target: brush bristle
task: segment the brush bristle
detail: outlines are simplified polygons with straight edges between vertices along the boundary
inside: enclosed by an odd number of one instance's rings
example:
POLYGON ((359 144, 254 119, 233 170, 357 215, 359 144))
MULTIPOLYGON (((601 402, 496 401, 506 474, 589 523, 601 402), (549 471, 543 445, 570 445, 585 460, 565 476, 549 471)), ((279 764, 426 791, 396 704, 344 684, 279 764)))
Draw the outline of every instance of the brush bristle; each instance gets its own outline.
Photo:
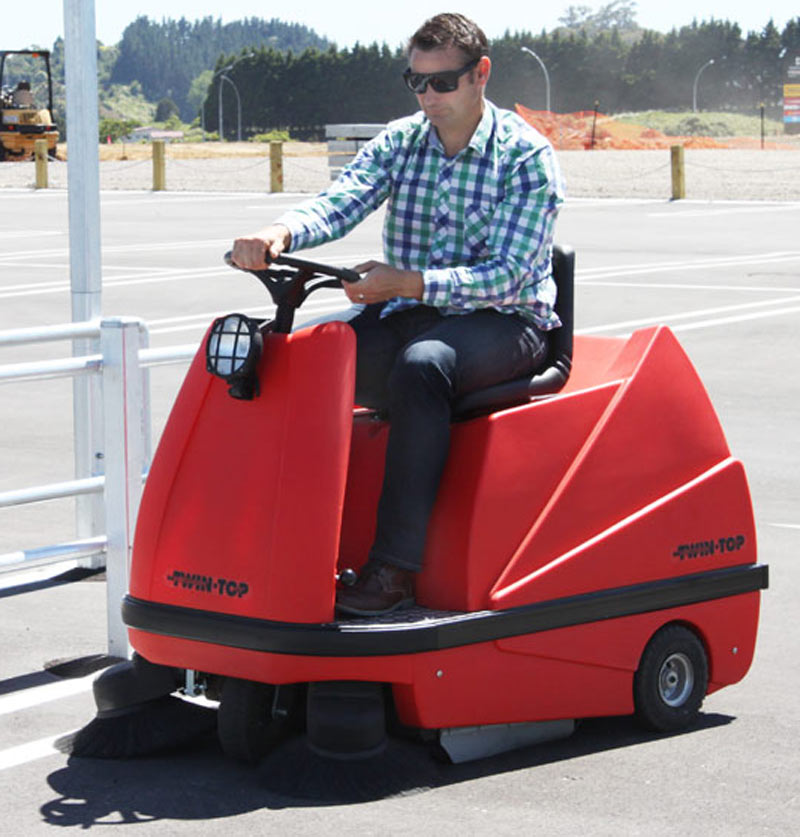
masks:
POLYGON ((103 759, 126 759, 150 755, 176 749, 192 743, 205 734, 216 728, 216 711, 175 697, 166 696, 131 708, 108 717, 97 717, 77 732, 62 737, 55 742, 56 749, 73 756, 103 759))
POLYGON ((330 758, 317 754, 310 749, 304 737, 297 737, 287 741, 269 754, 260 764, 258 773, 263 785, 271 792, 292 798, 330 804, 344 804, 370 801, 420 792, 436 787, 442 782, 441 765, 437 764, 424 745, 391 739, 381 754, 361 759, 342 759, 330 758))

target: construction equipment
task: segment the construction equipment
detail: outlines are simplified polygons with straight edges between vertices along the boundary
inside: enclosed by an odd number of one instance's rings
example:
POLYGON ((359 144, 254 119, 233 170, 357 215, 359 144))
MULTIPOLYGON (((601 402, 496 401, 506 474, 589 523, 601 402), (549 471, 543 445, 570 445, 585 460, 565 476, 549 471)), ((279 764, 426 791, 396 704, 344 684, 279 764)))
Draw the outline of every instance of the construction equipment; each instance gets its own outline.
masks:
POLYGON ((54 158, 59 135, 53 120, 53 92, 49 50, 1 50, 0 55, 0 160, 29 160, 33 158, 35 140, 46 139, 48 155, 54 158), (28 79, 20 79, 16 84, 6 85, 9 74, 6 64, 7 58, 15 54, 43 60, 47 78, 47 108, 38 107, 28 79))

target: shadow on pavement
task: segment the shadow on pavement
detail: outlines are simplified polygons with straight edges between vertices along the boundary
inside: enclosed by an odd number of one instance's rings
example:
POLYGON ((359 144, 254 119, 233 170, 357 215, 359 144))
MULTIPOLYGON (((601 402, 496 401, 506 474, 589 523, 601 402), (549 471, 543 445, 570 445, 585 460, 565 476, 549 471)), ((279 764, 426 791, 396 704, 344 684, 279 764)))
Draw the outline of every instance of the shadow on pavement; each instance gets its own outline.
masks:
POLYGON ((14 582, 13 579, 9 585, 0 587, 0 598, 5 598, 66 585, 78 581, 91 580, 104 581, 106 577, 104 570, 92 569, 73 568, 57 575, 42 579, 14 582))
MULTIPOLYGON (((662 736, 643 732, 628 717, 586 720, 569 739, 541 744, 466 764, 447 764, 427 745, 392 738, 382 755, 361 761, 334 761, 313 755, 300 737, 284 742, 255 768, 240 765, 225 758, 213 734, 178 754, 125 761, 113 761, 70 758, 67 765, 48 776, 48 783, 57 796, 40 808, 47 824, 86 828, 100 824, 131 823, 161 820, 205 820, 229 817, 261 809, 304 808, 372 801, 394 796, 408 795, 499 774, 514 772, 600 752, 647 743, 662 736)), ((730 716, 713 713, 701 715, 696 725, 681 736, 725 725, 735 719, 730 716)))
POLYGON ((82 657, 57 659, 45 663, 42 670, 0 680, 0 696, 14 692, 20 692, 27 689, 58 682, 64 679, 82 678, 122 660, 122 658, 110 656, 106 654, 95 654, 82 657))

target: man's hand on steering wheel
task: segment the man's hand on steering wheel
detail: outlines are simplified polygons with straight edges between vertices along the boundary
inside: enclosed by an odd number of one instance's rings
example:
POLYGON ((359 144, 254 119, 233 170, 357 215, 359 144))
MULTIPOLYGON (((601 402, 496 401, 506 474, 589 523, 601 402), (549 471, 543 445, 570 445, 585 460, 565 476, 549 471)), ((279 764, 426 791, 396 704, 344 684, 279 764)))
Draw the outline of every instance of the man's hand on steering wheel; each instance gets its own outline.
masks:
POLYGON ((361 281, 344 285, 345 292, 351 301, 358 304, 372 304, 386 301, 396 297, 406 297, 421 300, 424 286, 421 272, 395 268, 381 262, 371 260, 358 265, 353 269, 364 276, 361 281))
POLYGON ((288 228, 279 224, 266 227, 255 233, 235 239, 232 250, 232 261, 241 268, 249 270, 255 270, 267 268, 269 262, 281 255, 291 245, 291 235, 288 228))

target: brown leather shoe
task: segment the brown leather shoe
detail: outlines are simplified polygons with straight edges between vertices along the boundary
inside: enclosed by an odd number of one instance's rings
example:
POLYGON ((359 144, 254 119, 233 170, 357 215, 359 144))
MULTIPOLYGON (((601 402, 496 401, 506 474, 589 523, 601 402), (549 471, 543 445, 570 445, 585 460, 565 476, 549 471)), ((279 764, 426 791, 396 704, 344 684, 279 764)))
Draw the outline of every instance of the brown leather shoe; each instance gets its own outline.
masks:
POLYGON ((414 604, 413 572, 382 562, 373 562, 365 566, 360 577, 353 587, 338 590, 336 597, 336 609, 343 613, 361 616, 379 615, 414 604))

